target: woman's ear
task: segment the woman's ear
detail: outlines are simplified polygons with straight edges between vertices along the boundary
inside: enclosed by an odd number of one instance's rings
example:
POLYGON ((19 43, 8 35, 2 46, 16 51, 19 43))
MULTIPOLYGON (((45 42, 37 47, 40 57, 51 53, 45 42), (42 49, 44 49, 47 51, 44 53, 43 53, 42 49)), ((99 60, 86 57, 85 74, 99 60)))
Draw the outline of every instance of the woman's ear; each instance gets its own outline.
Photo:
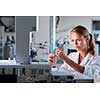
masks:
POLYGON ((88 42, 90 40, 88 36, 87 38, 88 42))
POLYGON ((90 36, 86 36, 86 40, 89 41, 90 41, 90 36))

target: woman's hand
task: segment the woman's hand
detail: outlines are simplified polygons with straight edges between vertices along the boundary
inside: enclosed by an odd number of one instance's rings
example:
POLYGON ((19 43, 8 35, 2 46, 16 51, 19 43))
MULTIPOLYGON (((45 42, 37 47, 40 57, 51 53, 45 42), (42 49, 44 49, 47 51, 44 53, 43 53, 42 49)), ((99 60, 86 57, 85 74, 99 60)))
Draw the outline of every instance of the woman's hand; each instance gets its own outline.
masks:
POLYGON ((60 48, 60 47, 56 49, 56 56, 62 60, 64 60, 66 56, 65 56, 63 48, 60 48))
POLYGON ((48 62, 51 64, 53 64, 53 58, 54 56, 51 52, 48 57, 48 62))

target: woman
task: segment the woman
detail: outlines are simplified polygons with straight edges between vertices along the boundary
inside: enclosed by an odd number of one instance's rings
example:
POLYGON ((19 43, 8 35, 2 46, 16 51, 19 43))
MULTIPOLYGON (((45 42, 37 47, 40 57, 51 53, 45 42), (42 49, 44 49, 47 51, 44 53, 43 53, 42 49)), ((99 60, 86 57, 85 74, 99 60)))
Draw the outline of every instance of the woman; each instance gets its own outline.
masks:
MULTIPOLYGON (((57 48, 56 51, 56 56, 62 60, 63 62, 64 60, 64 64, 59 68, 62 69, 64 71, 68 70, 68 67, 71 68, 71 69, 81 73, 89 76, 93 78, 97 78, 100 73, 99 74, 100 70, 100 57, 96 55, 95 50, 95 46, 92 35, 90 34, 89 33, 87 29, 83 26, 78 26, 74 28, 73 28, 71 32, 70 33, 70 37, 73 44, 73 45, 77 51, 78 52, 70 53, 69 56, 66 56, 64 53, 63 49, 61 48, 57 48)), ((48 59, 48 61, 51 65, 53 62, 53 54, 49 54, 48 59)))

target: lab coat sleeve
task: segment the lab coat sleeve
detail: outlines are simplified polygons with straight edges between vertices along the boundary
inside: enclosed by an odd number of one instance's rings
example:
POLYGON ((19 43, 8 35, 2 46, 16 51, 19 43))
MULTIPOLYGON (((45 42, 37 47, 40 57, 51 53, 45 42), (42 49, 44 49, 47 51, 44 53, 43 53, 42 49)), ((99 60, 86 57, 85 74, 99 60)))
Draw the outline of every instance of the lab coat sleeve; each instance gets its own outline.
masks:
POLYGON ((66 64, 65 62, 60 66, 58 71, 61 71, 66 72, 68 69, 68 64, 66 64))
MULTIPOLYGON (((60 65, 59 71, 63 71, 66 72, 67 70, 71 70, 72 69, 68 64, 64 62, 61 66, 60 65)), ((75 54, 77 53, 71 53, 68 55, 68 59, 69 57, 72 61, 73 59, 73 55, 75 58, 75 54)))
POLYGON ((91 63, 86 65, 85 68, 84 73, 83 74, 87 75, 95 79, 98 79, 96 78, 100 77, 100 57, 95 57, 91 62, 91 63))

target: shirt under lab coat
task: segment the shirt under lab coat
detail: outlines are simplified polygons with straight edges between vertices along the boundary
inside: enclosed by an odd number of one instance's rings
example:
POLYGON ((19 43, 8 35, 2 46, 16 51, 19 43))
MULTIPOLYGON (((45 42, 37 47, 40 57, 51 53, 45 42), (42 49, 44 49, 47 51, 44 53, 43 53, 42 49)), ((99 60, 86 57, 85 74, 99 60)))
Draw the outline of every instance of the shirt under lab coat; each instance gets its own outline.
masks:
MULTIPOLYGON (((86 57, 84 58, 80 64, 82 67, 85 67, 85 69, 83 73, 83 74, 95 79, 99 77, 97 76, 100 76, 100 56, 94 56, 89 53, 88 53, 86 57)), ((79 52, 72 52, 74 53, 70 53, 68 57, 73 61, 76 63, 78 63, 79 57, 79 52)), ((60 66, 59 71, 66 71, 71 70, 75 71, 73 68, 66 63, 64 62, 65 63, 60 66)))

